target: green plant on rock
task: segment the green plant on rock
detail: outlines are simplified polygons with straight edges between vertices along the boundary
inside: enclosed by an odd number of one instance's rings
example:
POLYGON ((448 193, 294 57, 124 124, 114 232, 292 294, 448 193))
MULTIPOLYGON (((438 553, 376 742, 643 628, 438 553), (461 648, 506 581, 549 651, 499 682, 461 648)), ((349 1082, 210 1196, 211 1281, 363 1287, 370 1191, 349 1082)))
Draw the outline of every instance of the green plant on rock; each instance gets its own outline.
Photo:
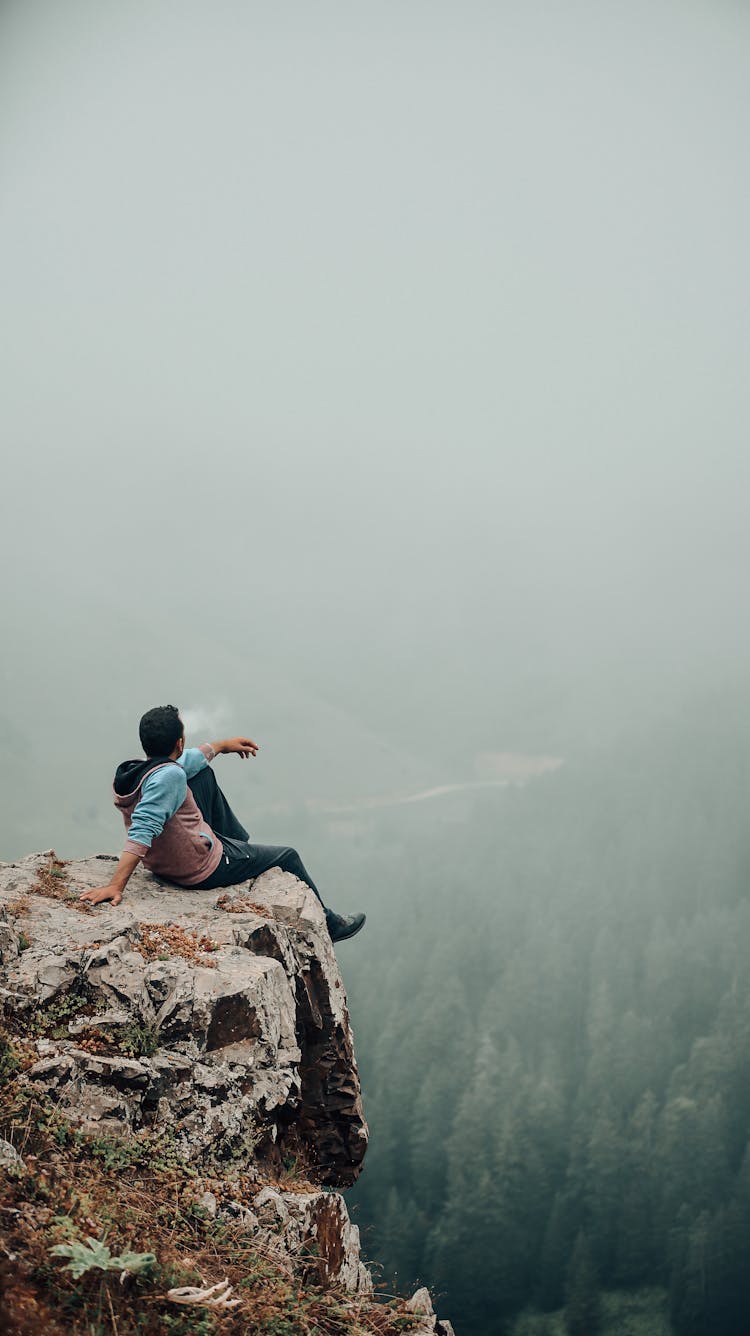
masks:
POLYGON ((75 1136, 81 1153, 101 1162, 105 1170, 121 1170, 139 1163, 144 1159, 144 1150, 141 1142, 127 1140, 123 1138, 109 1137, 100 1137, 88 1138, 76 1131, 75 1136))
POLYGON ((262 1133, 253 1122, 247 1121, 239 1132, 226 1132, 217 1140, 211 1153, 211 1161, 215 1164, 221 1164, 224 1169, 230 1164, 244 1165, 252 1160, 262 1140, 262 1133))
POLYGON ((160 1319, 162 1330, 170 1336, 211 1336, 216 1330, 216 1324, 213 1315, 209 1313, 187 1313, 169 1314, 161 1314, 160 1319))
POLYGON ((190 1178, 198 1177, 198 1170, 196 1166, 188 1161, 181 1146, 172 1129, 168 1127, 162 1131, 152 1134, 150 1141, 150 1163, 154 1169, 164 1171, 177 1171, 190 1178))
POLYGON ((134 1019, 131 1023, 119 1030, 115 1042, 120 1051, 128 1056, 137 1057, 152 1057, 159 1047, 159 1029, 156 1024, 148 1023, 141 1023, 134 1019))
POLYGON ((78 1231, 76 1224, 72 1216, 66 1213, 57 1215, 53 1217, 50 1223, 67 1239, 71 1239, 75 1237, 78 1231))
POLYGON ((105 1170, 119 1170, 138 1165, 147 1165, 157 1172, 178 1171, 191 1178, 197 1175, 197 1169, 186 1160, 172 1129, 168 1127, 157 1132, 141 1133, 132 1138, 100 1136, 92 1138, 78 1132, 74 1133, 79 1151, 82 1156, 90 1157, 101 1162, 105 1170))
POLYGON ((10 1037, 6 1031, 0 1031, 0 1085, 10 1081, 18 1071, 20 1066, 19 1060, 10 1037))
POLYGON ((120 1254, 113 1256, 108 1246, 99 1240, 87 1235, 83 1242, 77 1240, 72 1242, 55 1245, 49 1249, 51 1255, 70 1258, 69 1262, 64 1269, 72 1274, 74 1279, 78 1279, 88 1271, 93 1269, 139 1274, 152 1268, 156 1263, 156 1255, 150 1252, 137 1253, 126 1250, 120 1254))
POLYGON ((35 1009, 28 1020, 27 1033, 35 1037, 43 1036, 68 1037, 67 1023, 71 1018, 84 1012, 93 1013, 95 1009, 95 992, 84 976, 77 976, 67 990, 59 994, 43 1007, 35 1009))

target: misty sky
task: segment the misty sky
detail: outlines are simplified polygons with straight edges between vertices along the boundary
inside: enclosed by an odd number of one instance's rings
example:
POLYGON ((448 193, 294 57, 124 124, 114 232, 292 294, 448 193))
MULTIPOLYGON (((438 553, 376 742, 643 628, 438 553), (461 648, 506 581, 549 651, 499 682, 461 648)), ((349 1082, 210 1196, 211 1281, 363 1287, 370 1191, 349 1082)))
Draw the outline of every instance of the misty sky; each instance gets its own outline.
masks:
POLYGON ((214 646, 247 662, 253 714, 236 725, 262 731, 264 685, 279 672, 382 728, 466 732, 479 747, 497 699, 560 713, 570 695, 639 679, 639 690, 669 692, 744 673, 748 665, 748 406, 750 10, 731 0, 545 3, 197 3, 193 0, 4 0, 0 9, 0 290, 2 294, 3 576, 7 586, 4 717, 17 723, 38 710, 46 728, 76 730, 74 711, 98 699, 134 714, 181 691, 221 699, 214 646))

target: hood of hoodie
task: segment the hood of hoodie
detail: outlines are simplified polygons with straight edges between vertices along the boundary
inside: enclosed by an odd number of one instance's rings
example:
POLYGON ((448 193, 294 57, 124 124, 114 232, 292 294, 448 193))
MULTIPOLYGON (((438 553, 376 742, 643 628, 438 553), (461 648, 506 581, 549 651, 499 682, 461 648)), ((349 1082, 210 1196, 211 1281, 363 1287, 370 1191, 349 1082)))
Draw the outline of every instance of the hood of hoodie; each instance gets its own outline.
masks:
POLYGON ((119 764, 116 770, 113 783, 115 794, 119 797, 124 797, 132 794, 137 790, 147 773, 166 764, 176 764, 172 757, 152 757, 147 759, 134 760, 126 760, 119 764))

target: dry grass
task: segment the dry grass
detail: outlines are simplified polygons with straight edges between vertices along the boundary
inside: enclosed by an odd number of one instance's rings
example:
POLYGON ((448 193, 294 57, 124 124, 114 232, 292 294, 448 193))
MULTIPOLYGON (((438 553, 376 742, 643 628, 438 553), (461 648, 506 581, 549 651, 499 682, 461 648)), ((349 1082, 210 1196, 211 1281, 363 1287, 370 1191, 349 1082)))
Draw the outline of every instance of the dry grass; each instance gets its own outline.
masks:
POLYGON ((217 951, 217 944, 205 935, 200 935, 196 932, 190 933, 177 924, 151 923, 137 923, 140 939, 135 945, 135 949, 148 960, 177 956, 198 965, 215 968, 216 962, 206 954, 217 951))
POLYGON ((75 1044, 77 1048, 95 1054, 100 1054, 110 1056, 121 1051, 111 1033, 93 1025, 81 1031, 77 1031, 75 1035, 75 1044))
POLYGON ((17 899, 6 902, 4 907, 9 914, 14 917, 26 917, 30 915, 31 911, 31 907, 27 896, 22 896, 17 899))
MULTIPOLYGON (((278 1252, 272 1238, 254 1235, 232 1219, 211 1219, 200 1201, 206 1190, 213 1193, 220 1207, 230 1201, 250 1202, 260 1183, 254 1171, 228 1166, 204 1171, 180 1158, 170 1132, 141 1133, 126 1139, 85 1139, 67 1125, 48 1098, 31 1089, 23 1074, 34 1056, 32 1044, 0 1034, 0 1133, 16 1147, 24 1162, 4 1174, 0 1187, 0 1329, 9 1336, 110 1336, 289 1336, 395 1336, 418 1325, 399 1300, 385 1302, 361 1301, 322 1281, 321 1263, 312 1250, 293 1258, 278 1252), (125 1251, 156 1254, 156 1264, 146 1273, 124 1276, 92 1269, 76 1280, 49 1251, 55 1244, 82 1241, 86 1236, 105 1241, 114 1256, 125 1251), (180 1286, 211 1286, 226 1277, 241 1306, 219 1314, 200 1307, 179 1307, 167 1299, 167 1290, 180 1286)), ((279 1190, 291 1190, 291 1181, 275 1181, 279 1190)))
POLYGON ((269 909, 241 894, 235 895, 224 894, 217 899, 216 904, 217 908, 231 914, 252 912, 264 918, 269 919, 274 917, 269 909))
POLYGON ((37 881, 30 889, 29 894, 34 894, 46 898, 60 901, 82 913, 92 913, 93 907, 88 901, 81 901, 77 893, 70 887, 67 878, 65 861, 56 857, 55 852, 51 851, 46 865, 41 868, 37 876, 37 881))

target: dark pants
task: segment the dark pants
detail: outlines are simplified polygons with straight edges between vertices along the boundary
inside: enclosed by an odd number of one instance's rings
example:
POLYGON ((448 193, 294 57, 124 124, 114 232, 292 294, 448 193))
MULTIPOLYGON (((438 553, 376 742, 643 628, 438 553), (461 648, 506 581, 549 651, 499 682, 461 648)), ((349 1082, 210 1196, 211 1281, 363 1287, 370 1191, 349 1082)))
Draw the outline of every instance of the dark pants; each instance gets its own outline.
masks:
POLYGON ((200 811, 223 845, 222 859, 214 872, 194 889, 211 889, 231 886, 257 876, 272 867, 278 867, 295 875, 311 889, 322 903, 322 899, 314 883, 305 868, 296 850, 290 847, 257 845, 250 843, 248 833, 236 817, 219 787, 211 766, 206 766, 188 782, 200 811))

